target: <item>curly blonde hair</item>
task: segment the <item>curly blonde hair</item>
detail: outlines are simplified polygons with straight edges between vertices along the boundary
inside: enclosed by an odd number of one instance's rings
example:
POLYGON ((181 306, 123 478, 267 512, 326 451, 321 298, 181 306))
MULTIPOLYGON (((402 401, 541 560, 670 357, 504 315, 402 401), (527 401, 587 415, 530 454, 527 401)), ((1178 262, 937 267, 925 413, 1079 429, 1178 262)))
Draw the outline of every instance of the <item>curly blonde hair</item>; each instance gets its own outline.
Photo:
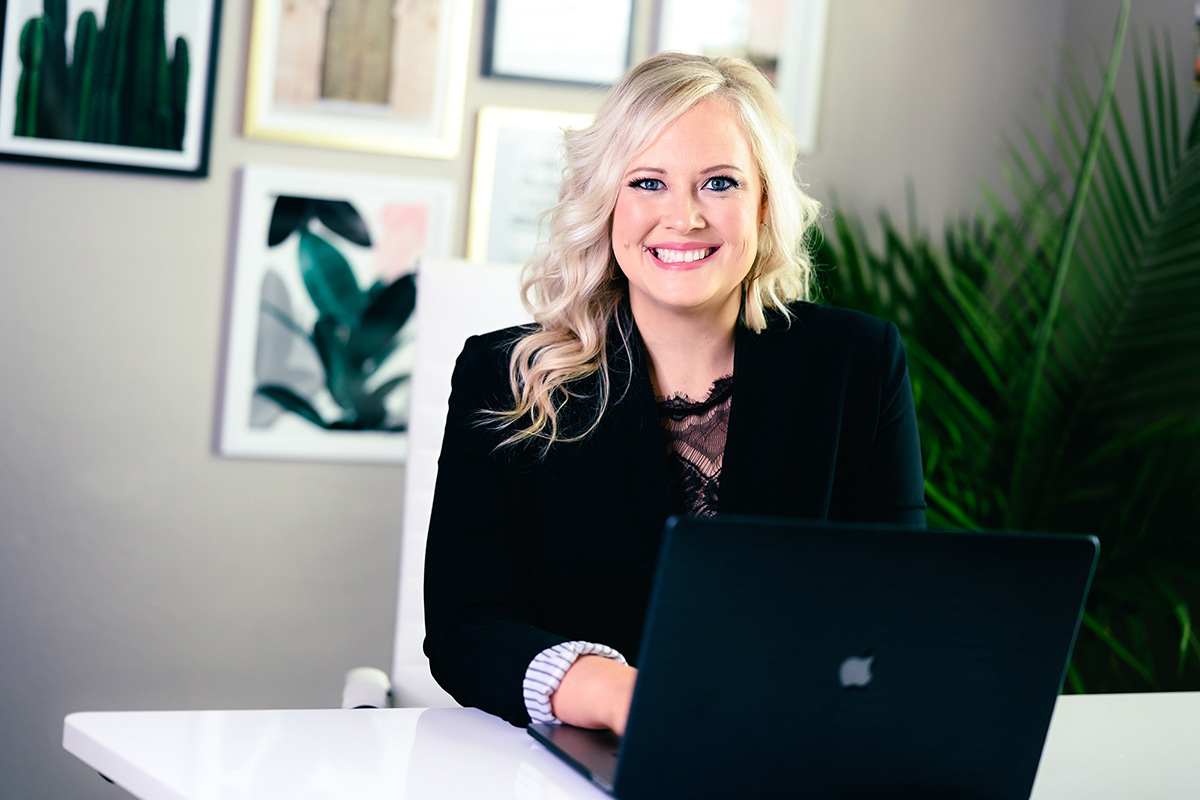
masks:
POLYGON ((594 122, 585 129, 564 131, 565 163, 558 204, 547 213, 549 239, 524 269, 523 298, 537 325, 513 344, 509 368, 514 408, 489 412, 501 427, 512 430, 504 444, 541 439, 546 449, 557 442, 582 440, 597 427, 612 393, 607 340, 614 322, 624 348, 629 349, 631 332, 618 314, 628 288, 611 249, 611 223, 617 196, 630 158, 652 144, 670 124, 699 102, 720 97, 732 106, 747 136, 762 179, 765 210, 755 261, 743 282, 740 322, 754 332, 766 327, 766 309, 786 310, 787 303, 810 298, 813 270, 804 239, 820 208, 800 187, 794 173, 798 152, 796 141, 773 87, 757 68, 746 61, 667 52, 651 57, 628 70, 606 99, 594 122), (594 415, 583 429, 564 431, 558 414, 570 399, 590 402, 594 415), (599 379, 596 390, 583 393, 580 381, 596 374, 599 379))

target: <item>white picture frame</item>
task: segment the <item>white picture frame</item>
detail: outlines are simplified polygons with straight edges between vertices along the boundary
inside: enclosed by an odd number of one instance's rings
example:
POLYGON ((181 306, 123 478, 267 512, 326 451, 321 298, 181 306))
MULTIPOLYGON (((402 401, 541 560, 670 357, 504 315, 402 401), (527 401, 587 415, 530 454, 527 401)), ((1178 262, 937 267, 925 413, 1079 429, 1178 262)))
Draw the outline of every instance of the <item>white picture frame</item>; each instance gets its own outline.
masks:
POLYGON ((532 256, 539 240, 541 215, 556 204, 563 163, 561 146, 563 129, 582 128, 592 123, 593 115, 577 113, 485 106, 479 110, 469 218, 467 259, 482 263, 525 263, 532 256))
POLYGON ((748 59, 760 66, 773 82, 791 122, 802 154, 814 152, 817 146, 821 94, 829 0, 656 0, 654 51, 675 50, 709 56, 734 56, 748 59))
POLYGON ((219 426, 219 454, 232 457, 399 463, 405 459, 408 387, 416 329, 414 271, 421 260, 449 256, 456 187, 448 181, 278 167, 246 166, 241 173, 238 224, 219 426))

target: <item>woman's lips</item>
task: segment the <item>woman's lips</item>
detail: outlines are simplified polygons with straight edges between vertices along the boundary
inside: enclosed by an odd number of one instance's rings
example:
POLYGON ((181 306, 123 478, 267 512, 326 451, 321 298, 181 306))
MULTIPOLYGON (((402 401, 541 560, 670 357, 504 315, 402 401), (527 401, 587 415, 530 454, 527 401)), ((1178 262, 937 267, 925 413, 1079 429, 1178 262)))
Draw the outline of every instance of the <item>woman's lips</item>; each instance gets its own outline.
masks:
POLYGON ((719 248, 715 246, 703 245, 648 247, 647 250, 656 261, 669 268, 691 268, 710 258, 719 248))

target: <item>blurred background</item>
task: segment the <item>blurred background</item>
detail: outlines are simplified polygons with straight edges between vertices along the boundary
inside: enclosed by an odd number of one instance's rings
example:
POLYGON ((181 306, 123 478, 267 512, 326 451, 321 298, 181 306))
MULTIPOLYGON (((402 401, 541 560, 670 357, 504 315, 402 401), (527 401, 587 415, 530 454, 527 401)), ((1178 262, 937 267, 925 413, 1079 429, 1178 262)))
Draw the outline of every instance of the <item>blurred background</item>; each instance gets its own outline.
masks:
MULTIPOLYGON (((452 159, 404 157, 249 140, 242 136, 252 1, 224 0, 209 174, 205 180, 0 161, 0 799, 123 797, 60 747, 64 714, 87 710, 325 707, 338 706, 344 671, 358 665, 391 666, 404 467, 221 458, 214 448, 237 214, 237 170, 250 163, 449 180, 458 187, 452 234, 454 256, 465 255, 477 111, 490 105, 589 113, 598 108, 604 89, 482 76, 485 3, 475 2, 460 154, 452 159)), ((1012 203, 1013 190, 1004 189, 1010 140, 1054 150, 1053 93, 1070 91, 1073 62, 1086 93, 1098 97, 1121 4, 1116 0, 830 0, 815 145, 803 158, 801 174, 815 196, 847 220, 862 220, 861 246, 883 247, 885 211, 914 248, 925 234, 939 242, 946 225, 987 209, 984 184, 1012 203)), ((1169 41, 1176 68, 1170 83, 1185 123, 1195 105, 1192 0, 1138 0, 1114 94, 1128 116, 1139 107, 1132 42, 1169 41)), ((653 0, 636 0, 633 14, 632 59, 651 54, 653 0)), ((986 507, 940 507, 944 521, 994 522, 986 507)), ((833 260, 848 258, 832 212, 824 220, 833 260)), ((1168 688, 1175 683, 1153 671, 1151 681, 1106 684, 1097 688, 1168 688)), ((829 279, 830 300, 851 302, 854 288, 829 279)), ((1070 154, 1048 159, 1070 166, 1070 154)))

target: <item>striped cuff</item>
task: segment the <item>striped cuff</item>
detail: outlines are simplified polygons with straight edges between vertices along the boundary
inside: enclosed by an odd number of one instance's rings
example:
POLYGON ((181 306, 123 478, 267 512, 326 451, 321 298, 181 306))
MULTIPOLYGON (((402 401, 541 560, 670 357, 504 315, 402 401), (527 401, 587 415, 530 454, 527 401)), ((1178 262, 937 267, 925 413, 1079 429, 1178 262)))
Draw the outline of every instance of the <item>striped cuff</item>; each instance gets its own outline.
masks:
POLYGON ((626 658, 609 646, 579 641, 559 643, 541 652, 529 663, 523 683, 523 695, 526 708, 532 721, 544 723, 561 724, 551 711, 550 697, 558 688, 565 674, 578 657, 584 655, 597 655, 615 660, 622 664, 627 664, 626 658))

